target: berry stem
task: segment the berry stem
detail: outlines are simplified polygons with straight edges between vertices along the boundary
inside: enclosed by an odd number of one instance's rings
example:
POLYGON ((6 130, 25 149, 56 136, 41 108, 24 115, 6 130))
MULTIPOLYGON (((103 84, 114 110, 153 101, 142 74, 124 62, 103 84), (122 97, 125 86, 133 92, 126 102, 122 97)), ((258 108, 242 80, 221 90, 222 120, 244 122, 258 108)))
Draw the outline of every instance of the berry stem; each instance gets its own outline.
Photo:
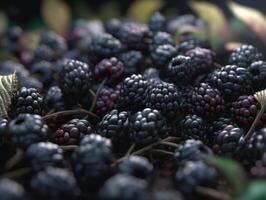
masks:
POLYGON ((7 162, 5 166, 5 170, 6 169, 8 170, 12 168, 17 164, 23 159, 23 151, 20 149, 16 149, 15 155, 10 158, 7 162))
POLYGON ((135 146, 135 144, 132 144, 125 155, 125 157, 129 157, 133 150, 134 150, 135 146))
POLYGON ((97 89, 96 93, 93 100, 92 104, 89 110, 89 112, 92 112, 96 104, 99 94, 101 90, 105 84, 107 80, 107 78, 104 78, 106 79, 102 79, 104 80, 102 81, 97 89))
POLYGON ((22 176, 30 172, 31 170, 31 168, 27 167, 25 168, 23 168, 8 172, 0 175, 0 179, 5 178, 12 178, 22 176))
POLYGON ((161 142, 162 145, 164 145, 177 148, 181 146, 180 145, 175 143, 169 142, 161 142))
POLYGON ((149 152, 157 154, 165 155, 172 156, 175 154, 173 153, 168 151, 157 149, 153 149, 149 150, 149 152))
POLYGON ((202 187, 203 186, 200 186, 196 187, 197 194, 198 193, 202 195, 211 198, 209 199, 222 200, 231 200, 232 198, 232 197, 225 193, 221 191, 216 190, 212 188, 202 187))
POLYGON ((64 146, 60 146, 60 147, 64 152, 68 151, 72 151, 73 150, 77 147, 79 146, 76 145, 68 145, 64 146))

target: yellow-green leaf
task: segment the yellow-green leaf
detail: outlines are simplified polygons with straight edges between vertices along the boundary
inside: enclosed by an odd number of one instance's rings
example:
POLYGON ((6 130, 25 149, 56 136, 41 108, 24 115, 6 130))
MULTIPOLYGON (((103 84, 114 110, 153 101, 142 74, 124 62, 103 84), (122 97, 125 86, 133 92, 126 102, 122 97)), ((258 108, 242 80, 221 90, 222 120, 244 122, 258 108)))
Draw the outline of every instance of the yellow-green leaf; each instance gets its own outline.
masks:
POLYGON ((234 15, 241 21, 257 34, 261 39, 266 46, 266 19, 264 15, 262 13, 255 9, 238 4, 234 2, 229 2, 229 7, 234 15))
POLYGON ((8 22, 7 16, 4 14, 6 13, 0 12, 0 33, 2 33, 6 30, 8 22))
POLYGON ((160 9, 162 6, 164 2, 163 0, 135 0, 131 5, 129 10, 128 13, 129 17, 142 22, 147 22, 148 20, 148 19, 152 13, 160 9))
POLYGON ((55 31, 59 34, 65 36, 69 27, 71 19, 71 14, 70 9, 68 6, 64 1, 60 0, 43 0, 42 2, 41 11, 42 17, 45 22, 47 26, 55 31))

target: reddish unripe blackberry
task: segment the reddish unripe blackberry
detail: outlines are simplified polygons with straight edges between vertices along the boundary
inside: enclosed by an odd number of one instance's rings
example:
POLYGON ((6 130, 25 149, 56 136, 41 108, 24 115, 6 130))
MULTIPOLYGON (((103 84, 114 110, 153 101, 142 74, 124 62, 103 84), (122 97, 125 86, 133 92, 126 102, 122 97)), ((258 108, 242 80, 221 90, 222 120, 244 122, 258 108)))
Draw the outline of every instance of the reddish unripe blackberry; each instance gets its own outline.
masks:
POLYGON ((166 22, 166 18, 159 12, 156 12, 154 13, 150 16, 148 24, 151 31, 155 32, 162 31, 165 29, 166 22))

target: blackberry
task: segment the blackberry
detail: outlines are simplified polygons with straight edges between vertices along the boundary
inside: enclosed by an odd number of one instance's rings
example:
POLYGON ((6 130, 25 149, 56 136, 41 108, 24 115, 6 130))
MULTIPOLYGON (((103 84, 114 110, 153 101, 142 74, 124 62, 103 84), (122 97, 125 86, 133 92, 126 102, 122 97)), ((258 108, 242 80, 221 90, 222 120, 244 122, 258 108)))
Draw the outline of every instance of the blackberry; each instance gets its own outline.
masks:
POLYGON ((162 67, 168 64, 171 59, 177 54, 176 47, 169 44, 164 44, 166 45, 160 45, 154 49, 152 49, 150 54, 153 62, 155 66, 162 67))
POLYGON ((203 41, 199 39, 195 38, 190 38, 190 39, 182 41, 179 45, 178 44, 177 50, 179 54, 184 54, 188 51, 195 48, 199 47, 200 48, 208 48, 208 45, 203 41))
POLYGON ((109 177, 110 173, 110 165, 113 158, 112 152, 109 146, 104 148, 100 145, 95 146, 88 143, 84 145, 81 145, 77 148, 75 150, 72 155, 72 164, 74 173, 78 181, 80 187, 84 190, 92 192, 96 192, 101 187, 105 180, 109 177))
POLYGON ((80 142, 80 145, 83 146, 87 145, 91 146, 96 149, 107 149, 104 151, 111 152, 112 150, 112 145, 111 140, 101 136, 97 134, 92 134, 84 136, 80 142))
POLYGON ((90 52, 98 58, 104 58, 108 57, 115 56, 121 52, 122 50, 122 46, 119 40, 115 38, 111 35, 106 33, 102 33, 100 34, 95 35, 89 40, 87 49, 88 48, 90 52))
POLYGON ((53 75, 55 71, 53 68, 51 63, 46 61, 43 61, 36 63, 31 67, 30 72, 33 77, 35 77, 43 83, 43 86, 47 88, 52 82, 53 80, 53 75))
POLYGON ((186 52, 185 55, 190 57, 192 61, 193 65, 197 66, 197 70, 202 73, 208 72, 209 70, 213 68, 214 60, 215 55, 214 52, 208 49, 202 48, 197 47, 197 48, 192 49, 186 52))
MULTIPOLYGON (((257 100, 253 95, 243 95, 239 97, 238 98, 236 101, 232 102, 231 108, 230 109, 233 116, 237 121, 246 127, 248 127, 252 124, 256 117, 260 109, 260 104, 257 100)), ((261 122, 266 122, 266 114, 263 114, 261 120, 261 122)))
POLYGON ((153 109, 149 108, 142 109, 144 110, 138 112, 130 118, 130 136, 131 140, 137 144, 144 145, 146 145, 157 141, 165 137, 169 134, 169 128, 167 124, 166 120, 158 110, 153 109))
POLYGON ((120 83, 123 77, 124 70, 124 66, 122 62, 117 59, 116 57, 113 57, 111 58, 104 59, 97 64, 94 69, 94 79, 96 80, 100 80, 107 79, 107 83, 112 84, 120 83))
POLYGON ((130 110, 137 110, 141 109, 144 105, 144 101, 146 94, 146 90, 148 86, 148 84, 147 80, 142 77, 142 75, 138 74, 134 74, 129 77, 125 78, 125 79, 122 83, 121 88, 119 93, 118 106, 120 108, 124 108, 124 109, 128 108, 130 110))
POLYGON ((45 61, 49 62, 54 60, 53 53, 53 52, 48 46, 42 45, 37 46, 35 49, 34 49, 32 61, 33 63, 37 63, 40 62, 45 61))
POLYGON ((258 178, 263 179, 261 178, 265 179, 266 175, 266 153, 263 153, 263 154, 260 161, 257 161, 255 164, 255 166, 251 167, 250 172, 250 176, 251 174, 252 178, 258 178))
POLYGON ((106 32, 114 36, 116 36, 122 23, 119 19, 113 18, 114 19, 110 19, 104 22, 104 27, 106 32))
POLYGON ((201 161, 203 158, 203 154, 211 154, 212 151, 199 140, 189 139, 190 140, 185 140, 185 141, 181 146, 176 149, 174 156, 178 167, 183 166, 188 162, 191 161, 201 161))
POLYGON ((149 29, 154 32, 162 31, 165 30, 166 20, 166 19, 160 12, 156 12, 152 14, 149 19, 148 26, 149 24, 149 29))
POLYGON ((213 88, 206 83, 201 83, 199 86, 194 88, 189 95, 188 100, 187 98, 188 109, 190 112, 195 113, 198 115, 209 118, 213 118, 219 115, 225 111, 225 102, 221 94, 217 89, 213 88))
POLYGON ((228 125, 220 131, 217 132, 214 136, 214 141, 212 145, 212 148, 215 153, 228 155, 233 156, 234 156, 238 153, 239 149, 241 149, 244 144, 243 131, 241 128, 236 127, 232 125, 228 125))
POLYGON ((122 175, 116 175, 105 182, 104 186, 101 189, 99 193, 99 199, 102 200, 115 200, 119 199, 120 200, 143 200, 147 199, 146 191, 145 191, 147 187, 147 183, 143 180, 135 178, 130 176, 122 175))
POLYGON ((9 115, 14 118, 16 116, 23 113, 35 114, 42 115, 43 113, 44 108, 43 107, 43 99, 39 92, 34 88, 27 88, 23 87, 17 91, 13 96, 10 108, 9 115))
POLYGON ((15 43, 19 42, 19 40, 23 34, 23 31, 21 27, 17 26, 13 26, 9 28, 6 33, 7 37, 8 38, 10 42, 15 42, 15 43))
POLYGON ((124 138, 127 133, 128 130, 129 116, 128 112, 124 111, 120 112, 117 110, 115 109, 105 115, 100 122, 99 121, 98 127, 96 132, 104 137, 109 138, 113 141, 116 141, 122 139, 120 138, 124 138))
POLYGON ((93 130, 91 125, 87 120, 83 119, 73 119, 68 122, 69 123, 64 124, 54 133, 54 137, 55 143, 62 145, 74 145, 79 143, 80 139, 86 135, 93 133, 93 130))
POLYGON ((150 51, 151 52, 159 46, 162 45, 166 45, 166 44, 170 45, 175 46, 175 43, 171 35, 165 32, 158 32, 153 35, 153 36, 149 47, 150 51))
POLYGON ((247 94, 252 93, 252 79, 250 74, 247 69, 233 65, 227 65, 219 70, 215 71, 212 73, 207 77, 207 83, 211 86, 216 87, 222 94, 226 99, 234 99, 243 94, 247 94))
POLYGON ((153 172, 153 166, 146 158, 138 156, 130 156, 130 157, 121 162, 118 166, 117 172, 120 174, 122 174, 132 176, 137 178, 146 180, 150 179, 153 172))
POLYGON ((248 68, 248 69, 252 76, 253 86, 253 87, 255 91, 259 91, 265 89, 266 87, 265 78, 266 80, 266 62, 262 61, 255 61, 257 62, 253 62, 248 68))
POLYGON ((135 73, 138 73, 140 70, 144 61, 144 57, 140 51, 132 50, 121 54, 120 57, 120 58, 124 65, 124 72, 125 76, 129 76, 135 73))
POLYGON ((177 88, 172 84, 164 82, 161 82, 156 85, 150 90, 146 100, 146 107, 159 110, 159 111, 169 119, 178 116, 179 108, 179 94, 177 88))
POLYGON ((1 179, 0 182, 0 187, 1 199, 4 200, 21 200, 25 199, 25 191, 23 187, 23 186, 16 182, 12 180, 8 179, 1 179))
POLYGON ((41 117, 42 116, 37 115, 27 114, 21 114, 18 116, 10 121, 7 127, 7 132, 10 137, 11 137, 12 143, 16 145, 21 148, 25 148, 30 145, 30 144, 35 143, 42 141, 46 139, 48 135, 48 127, 43 121, 41 117))
POLYGON ((217 185, 217 181, 218 175, 214 168, 208 166, 202 162, 200 161, 195 162, 189 161, 177 171, 175 175, 175 179, 176 185, 179 190, 186 195, 190 195, 195 192, 196 187, 199 186, 213 187, 217 185))
POLYGON ((239 67, 241 67, 246 68, 250 66, 250 64, 256 61, 258 61, 262 59, 262 55, 259 51, 258 49, 251 45, 242 45, 234 51, 232 52, 229 58, 229 63, 232 65, 236 65, 239 67))
POLYGON ((63 95, 61 89, 57 86, 54 86, 50 87, 44 97, 44 105, 47 112, 52 109, 54 109, 56 111, 60 111, 65 110, 66 106, 63 95))
POLYGON ((193 115, 189 114, 184 117, 184 119, 179 122, 179 127, 182 133, 182 137, 186 139, 192 139, 201 140, 205 142, 208 138, 206 134, 206 122, 200 117, 196 115, 193 115))
POLYGON ((41 171, 48 167, 48 166, 59 167, 64 167, 65 163, 63 155, 63 151, 58 145, 48 142, 38 142, 40 143, 33 144, 28 147, 25 154, 30 163, 33 170, 36 171, 41 171))
POLYGON ((62 199, 74 199, 76 191, 76 181, 72 174, 68 171, 64 169, 50 167, 43 171, 42 171, 38 173, 32 178, 31 183, 30 185, 32 190, 33 196, 37 199, 49 199, 53 200, 62 199))

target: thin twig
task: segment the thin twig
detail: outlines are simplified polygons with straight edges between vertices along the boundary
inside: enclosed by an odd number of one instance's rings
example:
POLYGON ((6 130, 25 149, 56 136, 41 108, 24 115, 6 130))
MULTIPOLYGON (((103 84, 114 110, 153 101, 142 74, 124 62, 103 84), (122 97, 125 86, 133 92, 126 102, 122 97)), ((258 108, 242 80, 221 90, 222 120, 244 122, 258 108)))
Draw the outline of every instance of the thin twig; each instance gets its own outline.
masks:
POLYGON ((78 147, 78 145, 66 145, 64 146, 60 146, 60 148, 64 151, 71 151, 78 147))
POLYGON ((7 162, 5 166, 5 169, 8 170, 12 168, 22 160, 23 156, 23 151, 20 149, 16 149, 15 155, 10 158, 7 162))
POLYGON ((125 155, 125 157, 129 157, 133 150, 134 150, 135 146, 135 144, 132 144, 125 155))
POLYGON ((221 191, 216 190, 212 188, 210 188, 198 186, 196 189, 197 192, 202 195, 208 197, 212 199, 219 200, 231 200, 232 198, 231 196, 221 191))
POLYGON ((31 172, 31 168, 27 167, 28 168, 23 168, 8 172, 0 175, 0 179, 5 178, 12 178, 22 176, 30 172, 31 172))
POLYGON ((165 155, 172 156, 175 154, 173 153, 168 151, 157 149, 153 149, 149 150, 149 152, 157 154, 165 155))
POLYGON ((179 148, 180 146, 180 145, 175 143, 169 142, 161 142, 162 145, 171 146, 172 147, 179 148))
POLYGON ((98 87, 94 98, 90 108, 89 111, 92 112, 95 106, 100 92, 107 80, 107 78, 106 78, 100 83, 99 87, 98 87))

